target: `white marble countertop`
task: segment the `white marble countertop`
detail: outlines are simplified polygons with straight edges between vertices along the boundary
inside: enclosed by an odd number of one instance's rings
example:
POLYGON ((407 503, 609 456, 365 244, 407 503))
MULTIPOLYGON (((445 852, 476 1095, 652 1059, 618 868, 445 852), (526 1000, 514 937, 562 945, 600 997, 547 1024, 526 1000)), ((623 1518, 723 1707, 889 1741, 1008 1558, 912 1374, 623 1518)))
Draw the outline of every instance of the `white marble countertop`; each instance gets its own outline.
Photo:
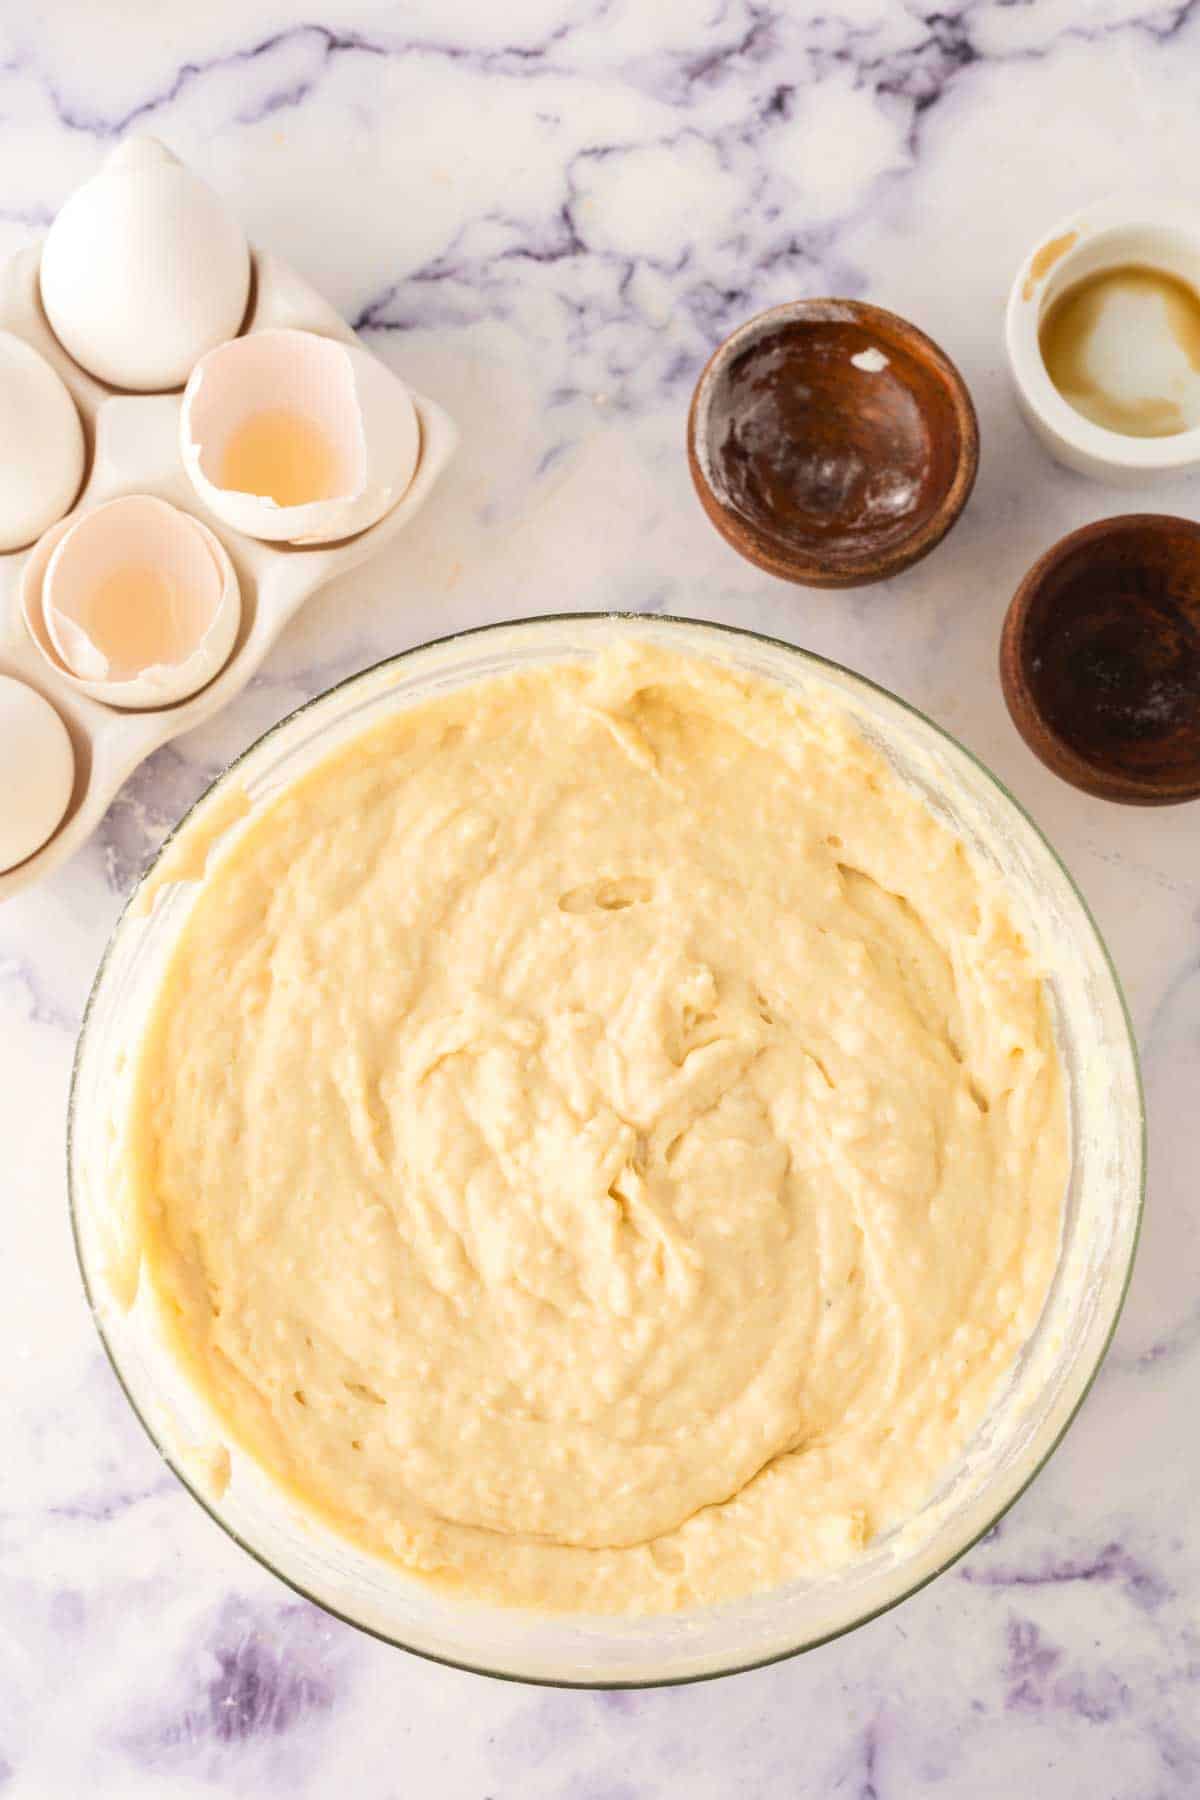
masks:
MULTIPOLYGON (((204 7, 45 1, 0 8, 0 254, 31 241, 112 140, 133 129, 158 133, 228 195, 253 234, 322 286, 387 360, 456 413, 465 446, 425 513, 383 560, 319 596, 226 714, 155 756, 121 792, 95 839, 61 872, 0 909, 0 1088, 4 1181, 0 1329, 0 1792, 6 1800, 148 1800, 213 1794, 403 1800, 680 1800, 765 1796, 1168 1797, 1200 1794, 1200 1438, 1200 1210, 1195 1203, 1200 1067, 1200 806, 1141 813, 1082 798, 1039 767, 1010 726, 995 679, 996 639, 1009 594, 1034 555, 1068 528, 1139 503, 1057 470, 1025 433, 1008 390, 999 342, 1003 298, 1021 252, 1061 214, 1131 179, 1157 184, 1200 166, 1200 11, 1191 0, 972 0, 938 11, 895 0, 834 0, 830 11, 741 0, 410 0, 389 8, 346 0, 301 25, 282 0, 211 0, 204 7), (224 1539, 159 1462, 110 1376, 81 1295, 65 1212, 63 1122, 73 1039, 94 968, 129 885, 168 826, 230 756, 305 697, 369 662, 431 636, 510 615, 612 606, 700 615, 756 627, 839 658, 892 687, 961 737, 1010 785, 1059 847, 1098 916, 1127 987, 1143 1052, 1152 1127, 1151 1185, 1140 1263, 1113 1353, 1067 1441, 997 1534, 919 1597, 854 1636, 790 1664, 695 1689, 606 1695, 521 1689, 440 1669, 368 1640, 302 1603, 224 1539), (708 527, 689 486, 682 432, 692 382, 709 349, 732 325, 768 303, 819 292, 868 297, 909 315, 945 345, 973 386, 984 439, 979 485, 961 523, 933 558, 884 588, 824 595, 781 585, 740 562, 708 527)), ((1154 507, 1194 514, 1200 486, 1157 490, 1154 507)))

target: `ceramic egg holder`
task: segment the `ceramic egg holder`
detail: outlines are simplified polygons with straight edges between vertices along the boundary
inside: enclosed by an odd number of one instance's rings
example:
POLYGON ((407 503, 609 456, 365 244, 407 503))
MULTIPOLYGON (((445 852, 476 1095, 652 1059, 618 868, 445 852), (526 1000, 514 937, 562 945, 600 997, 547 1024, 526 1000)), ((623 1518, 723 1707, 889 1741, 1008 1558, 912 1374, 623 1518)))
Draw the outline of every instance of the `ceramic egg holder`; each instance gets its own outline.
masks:
MULTIPOLYGON (((420 431, 420 456, 410 485, 398 503, 374 525, 353 538, 310 548, 268 543, 234 532, 207 510, 184 471, 178 447, 182 393, 120 394, 89 375, 72 360, 47 325, 39 295, 40 248, 33 246, 0 270, 0 328, 26 340, 59 372, 78 406, 91 452, 85 483, 67 519, 73 521, 102 503, 129 494, 154 495, 201 519, 225 545, 241 587, 241 621, 234 647, 221 672, 198 693, 158 710, 123 711, 80 693, 59 672, 37 608, 28 623, 21 603, 26 569, 46 562, 61 530, 53 527, 36 545, 0 557, 0 673, 21 679, 49 699, 69 731, 75 758, 75 782, 63 821, 40 850, 0 877, 0 901, 50 872, 72 854, 94 829, 127 776, 154 750, 212 716, 244 688, 289 620, 319 587, 378 553, 419 511, 457 444, 457 430, 443 408, 413 392, 420 431)), ((287 326, 353 344, 355 336, 327 302, 278 258, 254 250, 251 309, 242 333, 287 326)))

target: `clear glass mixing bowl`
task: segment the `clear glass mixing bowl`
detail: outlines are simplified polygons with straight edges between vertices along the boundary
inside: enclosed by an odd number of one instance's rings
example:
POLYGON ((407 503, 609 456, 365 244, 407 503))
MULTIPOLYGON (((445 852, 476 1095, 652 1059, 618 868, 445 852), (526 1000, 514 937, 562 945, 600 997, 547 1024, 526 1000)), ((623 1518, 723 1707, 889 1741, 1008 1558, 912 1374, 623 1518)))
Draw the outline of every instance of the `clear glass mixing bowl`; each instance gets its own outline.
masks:
POLYGON ((668 618, 573 614, 484 628, 413 650, 343 682, 272 729, 222 775, 189 815, 183 846, 233 828, 230 796, 240 787, 252 802, 274 793, 348 737, 417 701, 517 667, 591 657, 615 638, 632 637, 724 661, 801 693, 831 694, 925 800, 1005 882, 1020 920, 1045 960, 1068 1089, 1072 1151, 1061 1258, 1040 1324, 983 1424, 916 1519, 880 1538, 848 1569, 721 1606, 647 1618, 540 1616, 480 1604, 430 1588, 342 1539, 282 1495, 250 1459, 232 1450, 231 1479, 220 1497, 204 1472, 204 1448, 222 1441, 215 1420, 164 1348, 147 1283, 127 1305, 137 1260, 121 1167, 131 1067, 157 983, 196 892, 196 883, 173 881, 162 853, 121 917, 98 972, 80 1035, 69 1108, 69 1183, 78 1254, 91 1307, 117 1376, 158 1449, 196 1498, 237 1542, 299 1592, 380 1638, 445 1662, 506 1677, 570 1685, 636 1685, 691 1680, 744 1669, 809 1648, 862 1623, 916 1591, 971 1546, 1018 1496, 1058 1443, 1093 1379, 1114 1329, 1131 1270, 1141 1211, 1144 1163, 1144 1111, 1131 1027, 1113 968, 1088 909, 1053 850, 1009 794, 969 753, 912 708, 853 673, 792 646, 729 628, 668 618))

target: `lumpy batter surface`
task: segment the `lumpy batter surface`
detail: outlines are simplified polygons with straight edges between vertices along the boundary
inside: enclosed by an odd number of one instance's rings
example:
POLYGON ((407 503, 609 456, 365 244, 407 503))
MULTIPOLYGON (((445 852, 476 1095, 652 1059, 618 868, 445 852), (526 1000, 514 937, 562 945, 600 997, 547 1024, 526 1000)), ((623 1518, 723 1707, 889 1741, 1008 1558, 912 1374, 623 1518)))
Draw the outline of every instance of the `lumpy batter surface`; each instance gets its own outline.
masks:
POLYGON ((745 1593, 836 1565, 921 1504, 973 1429, 1036 1319, 1056 1260, 1066 1155, 1061 1079, 1039 976, 1000 893, 845 719, 708 662, 624 648, 590 669, 569 664, 491 681, 394 717, 330 758, 265 809, 208 873, 170 965, 140 1056, 131 1147, 148 1277, 165 1302, 177 1348, 233 1439, 349 1536, 421 1573, 504 1603, 645 1612, 745 1593))

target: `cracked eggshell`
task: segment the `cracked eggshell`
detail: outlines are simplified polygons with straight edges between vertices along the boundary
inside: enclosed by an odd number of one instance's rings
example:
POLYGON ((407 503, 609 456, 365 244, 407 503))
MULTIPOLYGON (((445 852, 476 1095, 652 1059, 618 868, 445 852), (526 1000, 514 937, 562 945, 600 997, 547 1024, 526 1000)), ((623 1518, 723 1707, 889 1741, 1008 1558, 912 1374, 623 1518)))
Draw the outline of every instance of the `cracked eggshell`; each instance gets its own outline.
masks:
MULTIPOLYGON (((241 611, 239 582, 226 550, 209 528, 189 514, 151 496, 125 496, 89 511, 67 528, 49 556, 40 585, 40 617, 60 675, 76 690, 113 706, 141 711, 171 705, 204 688, 227 662, 237 636, 241 611)), ((37 596, 26 595, 25 605, 37 604, 37 596)), ((45 654, 47 644, 34 633, 45 654)))
POLYGON ((12 869, 34 854, 54 833, 67 810, 74 782, 74 754, 67 728, 51 704, 32 687, 12 677, 0 676, 0 872, 12 869))
POLYGON ((195 368, 185 391, 181 414, 181 456, 196 492, 215 516, 249 537, 298 544, 327 543, 362 533, 394 507, 411 484, 420 455, 420 426, 412 399, 402 380, 364 349, 300 330, 280 329, 252 333, 212 350, 195 368), (301 504, 282 505, 269 495, 223 486, 223 461, 233 435, 257 414, 296 412, 331 450, 336 468, 335 491, 301 504))
POLYGON ((9 332, 0 332, 0 554, 29 545, 70 509, 79 490, 85 467, 85 437, 76 404, 62 379, 37 350, 9 332))
POLYGON ((138 391, 162 391, 182 385, 199 357, 240 328, 247 308, 252 273, 246 236, 212 189, 153 138, 134 138, 117 147, 98 173, 69 198, 52 224, 43 246, 40 268, 41 297, 50 326, 78 365, 111 386, 138 391))

